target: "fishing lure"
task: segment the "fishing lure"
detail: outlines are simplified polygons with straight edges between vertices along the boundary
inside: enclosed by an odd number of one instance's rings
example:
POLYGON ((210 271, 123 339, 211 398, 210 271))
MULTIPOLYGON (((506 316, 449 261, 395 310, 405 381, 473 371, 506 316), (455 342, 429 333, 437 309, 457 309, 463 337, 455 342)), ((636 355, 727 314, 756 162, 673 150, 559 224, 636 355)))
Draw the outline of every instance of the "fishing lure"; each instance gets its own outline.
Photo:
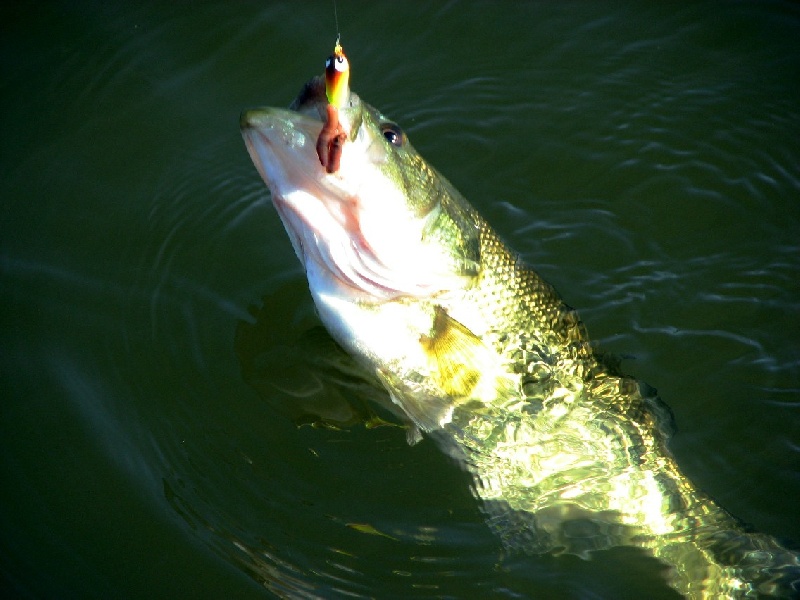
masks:
POLYGON ((338 38, 334 47, 334 52, 326 61, 325 67, 326 93, 329 103, 340 109, 346 102, 349 96, 349 62, 345 54, 338 38))
POLYGON ((347 140, 347 135, 339 120, 339 110, 347 103, 349 96, 349 62, 337 37, 332 55, 327 58, 325 65, 325 80, 327 101, 325 119, 316 144, 317 153, 321 163, 328 173, 334 173, 339 170, 343 144, 347 140))

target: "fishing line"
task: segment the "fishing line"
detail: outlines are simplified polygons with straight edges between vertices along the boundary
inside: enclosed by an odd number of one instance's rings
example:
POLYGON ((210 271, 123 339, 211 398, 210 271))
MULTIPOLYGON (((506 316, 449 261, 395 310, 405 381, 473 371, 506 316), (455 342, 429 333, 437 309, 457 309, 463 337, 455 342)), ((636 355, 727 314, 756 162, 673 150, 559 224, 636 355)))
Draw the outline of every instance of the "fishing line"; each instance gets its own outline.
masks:
POLYGON ((336 0, 333 0, 334 15, 336 32, 337 32, 336 45, 338 46, 340 42, 340 32, 338 19, 337 4, 336 0))

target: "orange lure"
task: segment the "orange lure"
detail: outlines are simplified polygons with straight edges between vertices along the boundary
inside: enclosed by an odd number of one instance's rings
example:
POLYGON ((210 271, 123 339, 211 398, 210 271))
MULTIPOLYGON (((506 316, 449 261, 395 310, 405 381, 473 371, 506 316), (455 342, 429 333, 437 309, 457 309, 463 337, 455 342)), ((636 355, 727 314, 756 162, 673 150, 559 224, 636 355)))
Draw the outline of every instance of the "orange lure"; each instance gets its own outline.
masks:
POLYGON ((347 135, 339 120, 339 108, 345 105, 349 97, 349 63, 337 38, 333 54, 326 60, 325 71, 326 94, 328 102, 326 106, 326 118, 316 144, 316 149, 321 163, 328 173, 335 173, 339 169, 343 144, 347 140, 347 135))

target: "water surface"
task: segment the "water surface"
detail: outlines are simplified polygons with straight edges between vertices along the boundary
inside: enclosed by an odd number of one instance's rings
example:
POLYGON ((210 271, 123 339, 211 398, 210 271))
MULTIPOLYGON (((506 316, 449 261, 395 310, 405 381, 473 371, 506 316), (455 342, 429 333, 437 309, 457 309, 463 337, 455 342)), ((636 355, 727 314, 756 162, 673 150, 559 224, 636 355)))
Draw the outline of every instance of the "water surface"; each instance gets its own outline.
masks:
MULTIPOLYGON (((508 556, 486 526, 468 476, 427 441, 410 448, 400 427, 379 425, 363 382, 330 363, 347 365, 318 326, 299 265, 238 133, 238 114, 245 107, 288 104, 306 79, 320 71, 336 35, 330 3, 204 3, 194 8, 153 2, 118 6, 88 2, 0 8, 2 136, 0 143, 0 369, 0 570, 6 592, 25 597, 262 597, 670 597, 658 563, 629 548, 599 553, 590 562, 571 557, 508 556), (346 426, 312 427, 314 411, 346 426)), ((600 347, 624 357, 625 370, 654 386, 674 412, 678 430, 670 445, 687 475, 731 512, 760 531, 800 541, 796 504, 800 488, 800 12, 792 3, 408 3, 339 1, 340 29, 358 94, 404 125, 416 147, 459 188, 509 242, 577 308, 600 347)))

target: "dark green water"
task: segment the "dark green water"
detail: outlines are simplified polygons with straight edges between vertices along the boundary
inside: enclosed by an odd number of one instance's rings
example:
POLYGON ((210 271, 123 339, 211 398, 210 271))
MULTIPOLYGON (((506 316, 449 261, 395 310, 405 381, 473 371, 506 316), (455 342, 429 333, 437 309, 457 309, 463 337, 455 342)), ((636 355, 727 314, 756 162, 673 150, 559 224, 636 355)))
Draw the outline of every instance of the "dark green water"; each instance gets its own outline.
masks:
MULTIPOLYGON (((35 597, 497 597, 670 597, 658 564, 627 548, 600 553, 593 558, 507 556, 485 523, 467 477, 429 442, 408 447, 403 429, 352 424, 335 430, 298 425, 311 399, 333 415, 358 404, 365 393, 353 379, 318 371, 330 353, 330 341, 318 331, 300 267, 240 138, 237 117, 245 106, 288 104, 306 79, 320 71, 335 37, 331 3, 114 4, 87 2, 0 7, 0 204, 0 570, 4 595, 35 597)), ((357 93, 405 126, 415 145, 577 309, 602 348, 626 357, 625 370, 656 387, 674 412, 678 428, 671 447, 688 475, 731 512, 761 531, 800 541, 800 138, 800 10, 792 3, 359 3, 339 0, 339 19, 357 93)))

